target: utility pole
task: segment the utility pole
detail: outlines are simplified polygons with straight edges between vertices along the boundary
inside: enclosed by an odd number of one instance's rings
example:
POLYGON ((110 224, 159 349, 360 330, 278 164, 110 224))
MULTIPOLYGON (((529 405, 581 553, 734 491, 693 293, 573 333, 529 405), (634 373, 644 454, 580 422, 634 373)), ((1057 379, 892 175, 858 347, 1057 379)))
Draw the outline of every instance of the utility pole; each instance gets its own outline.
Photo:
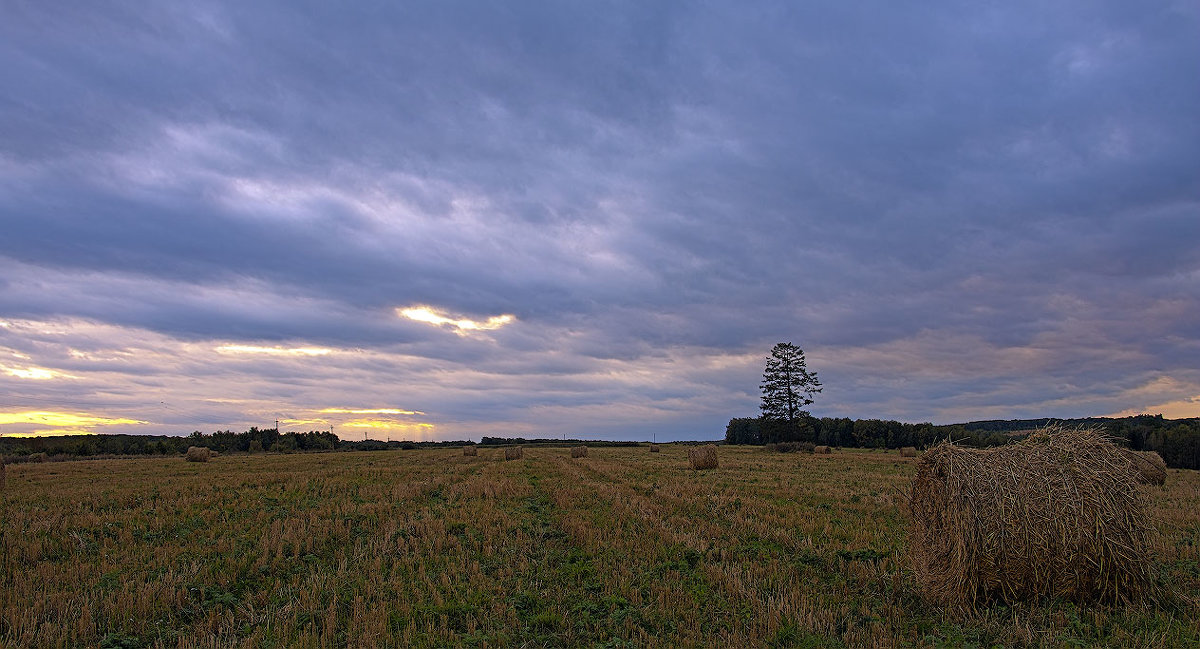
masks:
POLYGON ((275 429, 278 434, 279 431, 279 421, 277 418, 275 421, 275 429))

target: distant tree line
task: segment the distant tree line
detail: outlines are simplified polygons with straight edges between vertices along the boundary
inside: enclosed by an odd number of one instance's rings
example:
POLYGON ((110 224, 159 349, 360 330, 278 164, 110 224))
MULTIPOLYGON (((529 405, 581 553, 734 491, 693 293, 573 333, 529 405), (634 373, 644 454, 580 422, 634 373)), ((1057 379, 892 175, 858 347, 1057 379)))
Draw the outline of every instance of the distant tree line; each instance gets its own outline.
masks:
POLYGON ((204 446, 222 453, 275 451, 283 452, 339 449, 343 444, 336 435, 328 431, 289 432, 253 427, 239 434, 227 429, 209 434, 196 431, 186 436, 111 434, 32 437, 0 437, 0 455, 18 459, 28 455, 44 453, 48 456, 71 456, 82 457, 102 455, 168 455, 184 453, 189 446, 204 446))
MULTIPOLYGON (((205 433, 196 431, 187 436, 110 434, 31 437, 0 437, 0 455, 12 462, 40 454, 59 458, 105 456, 152 455, 177 455, 185 453, 189 446, 203 446, 222 453, 289 452, 334 450, 355 451, 407 450, 424 448, 455 447, 474 444, 471 440, 416 441, 342 440, 330 431, 281 432, 274 428, 264 429, 253 427, 241 433, 228 430, 205 433)), ((594 446, 636 446, 640 443, 553 438, 524 438, 482 437, 481 445, 503 445, 594 446)))
POLYGON ((837 418, 804 416, 791 425, 786 422, 761 417, 732 419, 727 426, 725 440, 727 444, 776 444, 788 442, 806 442, 837 447, 866 448, 898 448, 906 446, 926 447, 952 434, 956 440, 969 439, 973 445, 983 446, 1002 443, 1009 438, 999 434, 973 433, 962 428, 940 427, 927 423, 913 424, 890 420, 837 418))
POLYGON ((572 446, 586 445, 592 447, 623 447, 640 446, 642 442, 628 441, 588 440, 556 438, 533 438, 529 439, 520 437, 508 438, 483 436, 479 445, 484 446, 513 445, 572 446))
POLYGON ((252 427, 247 431, 238 434, 228 430, 207 434, 197 431, 186 437, 187 445, 204 446, 223 453, 234 452, 253 452, 270 451, 281 452, 296 451, 329 450, 339 448, 340 439, 330 431, 290 432, 282 433, 276 429, 260 429, 252 427))
POLYGON ((992 420, 950 425, 914 424, 890 420, 802 417, 792 423, 764 417, 734 418, 727 425, 725 440, 727 444, 763 444, 789 442, 805 442, 840 447, 865 448, 899 448, 907 446, 926 448, 947 438, 967 446, 984 447, 1004 444, 1052 423, 1068 426, 1094 426, 1102 428, 1110 436, 1136 450, 1152 450, 1158 452, 1170 467, 1200 469, 1200 418, 1170 420, 1158 415, 1140 415, 1135 417, 1112 418, 992 420))

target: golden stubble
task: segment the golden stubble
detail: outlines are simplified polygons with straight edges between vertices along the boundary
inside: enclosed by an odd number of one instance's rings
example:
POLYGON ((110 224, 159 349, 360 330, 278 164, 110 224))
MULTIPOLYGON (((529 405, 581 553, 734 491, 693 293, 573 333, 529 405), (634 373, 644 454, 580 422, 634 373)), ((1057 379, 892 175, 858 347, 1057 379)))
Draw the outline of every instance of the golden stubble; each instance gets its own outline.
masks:
MULTIPOLYGON (((93 646, 122 634, 151 647, 221 647, 588 646, 616 640, 631 646, 759 646, 822 638, 848 646, 934 646, 966 628, 1004 645, 1060 646, 1083 623, 1108 630, 1105 643, 1116 646, 1169 646, 1194 639, 1199 614, 1096 608, 1037 607, 961 615, 936 609, 920 600, 907 559, 905 496, 916 465, 894 453, 836 450, 828 455, 769 453, 753 448, 721 447, 719 469, 692 471, 686 447, 667 444, 656 454, 645 448, 590 448, 586 461, 572 460, 569 448, 526 447, 521 460, 504 461, 504 449, 481 448, 473 458, 453 449, 349 453, 224 455, 205 463, 187 463, 181 457, 10 464, 3 498, 4 588, 0 590, 0 646, 93 646)), ((1165 542, 1158 564, 1186 595, 1199 593, 1198 557, 1200 473, 1172 470, 1164 487, 1143 487, 1165 542)))

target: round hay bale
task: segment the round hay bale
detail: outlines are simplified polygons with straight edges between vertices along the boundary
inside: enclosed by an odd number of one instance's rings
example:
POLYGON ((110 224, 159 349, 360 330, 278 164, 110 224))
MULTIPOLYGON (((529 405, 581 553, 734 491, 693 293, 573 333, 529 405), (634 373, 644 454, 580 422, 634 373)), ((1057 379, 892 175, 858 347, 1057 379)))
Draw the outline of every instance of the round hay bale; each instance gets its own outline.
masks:
POLYGON ((211 451, 207 447, 189 446, 186 452, 186 461, 193 462, 208 462, 211 456, 211 451))
POLYGON ((655 453, 661 452, 660 446, 656 444, 652 444, 650 447, 650 452, 655 453))
POLYGON ((717 449, 715 445, 711 444, 699 447, 694 447, 689 449, 689 458, 690 466, 696 470, 705 470, 718 468, 719 464, 717 454, 717 449))
POLYGON ((831 450, 829 446, 814 446, 814 454, 831 454, 831 450))
POLYGON ((523 458, 523 451, 522 447, 516 446, 518 447, 509 447, 505 448, 505 460, 515 460, 523 458))
POLYGON ((42 463, 47 461, 47 454, 44 452, 37 452, 29 455, 29 462, 42 463))
POLYGON ((1140 452, 1129 449, 1122 449, 1123 454, 1130 462, 1135 473, 1135 477, 1141 484, 1161 485, 1165 484, 1167 473, 1167 467, 1165 461, 1157 452, 1151 451, 1140 452))
POLYGON ((478 449, 473 445, 470 445, 462 447, 462 452, 463 456, 469 456, 473 457, 478 455, 478 449))
POLYGON ((585 445, 571 448, 571 458, 586 458, 588 455, 588 449, 585 445))
POLYGON ((916 448, 911 446, 909 447, 904 447, 900 449, 900 453, 902 457, 917 457, 919 454, 916 448))
POLYGON ((1020 442, 987 450, 964 449, 946 441, 926 452, 919 462, 908 502, 911 516, 910 553, 916 579, 925 598, 934 603, 970 607, 981 602, 1000 601, 1009 603, 1053 596, 1075 601, 1132 602, 1151 586, 1151 525, 1128 459, 1097 430, 1046 429, 1020 442))

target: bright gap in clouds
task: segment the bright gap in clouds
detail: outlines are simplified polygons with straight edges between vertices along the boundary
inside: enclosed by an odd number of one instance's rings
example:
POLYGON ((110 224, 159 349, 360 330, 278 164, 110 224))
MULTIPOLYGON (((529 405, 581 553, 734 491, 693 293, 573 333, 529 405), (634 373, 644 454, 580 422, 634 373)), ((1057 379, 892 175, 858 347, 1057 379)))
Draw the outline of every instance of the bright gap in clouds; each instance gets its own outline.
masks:
POLYGON ((30 380, 50 380, 58 378, 63 378, 74 379, 79 377, 54 370, 32 366, 23 368, 8 366, 0 364, 0 370, 10 376, 30 380))
POLYGON ((414 437, 418 439, 431 439, 437 425, 432 423, 412 420, 407 418, 426 414, 422 411, 390 407, 370 408, 329 407, 307 412, 317 415, 306 418, 279 418, 280 424, 290 427, 331 427, 344 432, 347 428, 357 431, 349 434, 349 438, 356 439, 360 435, 373 439, 414 437))
POLYGON ((432 430, 436 425, 425 422, 398 422, 390 420, 381 420, 360 419, 342 423, 343 427, 376 429, 387 430, 404 430, 421 429, 432 430))
POLYGON ((1131 408, 1104 416, 1116 418, 1134 416, 1146 414, 1155 415, 1161 415, 1167 419, 1183 419, 1200 417, 1200 394, 1189 398, 1166 402, 1146 407, 1131 408))
POLYGON ((386 414, 409 415, 424 415, 424 412, 392 408, 358 409, 334 408, 326 408, 319 411, 320 413, 329 414, 386 414))
POLYGON ((333 349, 314 347, 302 347, 294 348, 257 346, 249 345, 227 344, 215 348, 219 353, 232 354, 255 354, 295 356, 320 356, 332 353, 333 349))
POLYGON ((22 411, 18 412, 0 412, 0 425, 19 424, 29 424, 58 427, 53 429, 42 429, 31 431, 6 432, 5 435, 18 437, 31 436, 96 434, 90 427, 99 426, 126 425, 141 425, 149 422, 134 419, 101 417, 80 413, 69 413, 49 411, 22 411))
POLYGON ((436 326, 449 326, 458 336, 467 335, 474 331, 493 330, 498 329, 516 320, 515 315, 507 314, 493 316, 482 322, 462 317, 456 316, 429 306, 418 305, 416 306, 396 309, 398 315, 418 322, 422 322, 436 326))

